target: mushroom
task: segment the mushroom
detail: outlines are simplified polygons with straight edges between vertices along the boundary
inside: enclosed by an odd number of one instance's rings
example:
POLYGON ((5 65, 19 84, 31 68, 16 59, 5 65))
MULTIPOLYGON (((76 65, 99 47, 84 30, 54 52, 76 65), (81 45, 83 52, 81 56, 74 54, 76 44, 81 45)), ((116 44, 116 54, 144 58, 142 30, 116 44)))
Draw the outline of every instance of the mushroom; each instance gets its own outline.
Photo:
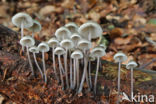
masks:
POLYGON ((33 25, 31 27, 27 28, 29 31, 32 31, 32 37, 34 37, 34 33, 37 32, 41 31, 41 27, 42 28, 40 23, 36 20, 33 20, 33 25))
POLYGON ((92 39, 94 39, 101 36, 103 31, 102 30, 101 26, 98 24, 94 22, 90 21, 88 22, 83 24, 79 27, 78 31, 83 38, 84 36, 84 38, 89 40, 90 41, 92 39))
POLYGON ((133 96, 133 70, 136 66, 137 68, 137 63, 134 61, 129 61, 127 65, 126 64, 126 68, 131 70, 131 100, 133 96))
POLYGON ((78 28, 77 24, 74 23, 74 22, 70 22, 66 24, 65 27, 69 29, 71 33, 77 33, 78 32, 78 28))
POLYGON ((61 47, 56 47, 54 51, 55 54, 58 55, 59 66, 60 76, 61 81, 62 89, 64 89, 64 84, 63 77, 62 70, 64 70, 62 66, 61 60, 60 57, 61 55, 65 54, 65 50, 61 47))
POLYGON ((67 66, 67 62, 68 50, 74 47, 73 42, 69 39, 65 39, 63 40, 62 40, 60 44, 61 46, 61 47, 65 48, 65 53, 64 58, 65 68, 66 82, 67 88, 69 88, 68 74, 67 66))
POLYGON ((91 50, 91 55, 92 57, 96 57, 97 59, 97 65, 95 78, 94 83, 94 92, 96 95, 96 91, 97 79, 99 69, 100 57, 104 56, 106 53, 105 54, 105 49, 101 47, 96 47, 91 50))
POLYGON ((49 48, 50 46, 52 49, 52 54, 53 66, 55 75, 58 82, 59 82, 59 78, 57 74, 55 63, 55 58, 54 49, 59 45, 59 41, 55 38, 54 37, 52 38, 48 41, 49 48))
POLYGON ((83 58, 83 54, 80 50, 76 50, 71 54, 71 58, 75 59, 74 60, 74 83, 73 90, 75 88, 76 82, 76 75, 77 77, 77 90, 79 87, 79 59, 82 59, 83 58))
MULTIPOLYGON (((91 48, 91 42, 87 40, 83 39, 81 39, 78 43, 78 48, 83 50, 84 56, 84 66, 83 73, 80 85, 78 92, 79 93, 82 91, 85 78, 86 78, 86 79, 88 86, 90 85, 89 84, 87 72, 88 60, 88 56, 89 58, 87 51, 88 50, 91 48)), ((89 89, 90 89, 91 88, 89 88, 89 89)))
POLYGON ((70 38, 73 42, 75 46, 75 48, 77 48, 77 44, 80 39, 81 39, 81 37, 78 33, 74 33, 74 34, 70 36, 70 38))
POLYGON ((27 14, 22 12, 20 13, 15 14, 12 18, 12 23, 16 26, 21 28, 21 38, 24 36, 23 31, 24 28, 27 28, 32 26, 33 25, 33 21, 31 17, 32 16, 30 16, 27 14))
POLYGON ((120 71, 121 63, 127 60, 127 56, 123 53, 121 52, 119 52, 115 54, 113 58, 114 58, 115 62, 118 62, 118 99, 117 104, 119 103, 120 97, 119 99, 120 91, 120 71))
POLYGON ((34 60, 37 67, 43 79, 43 76, 44 78, 43 73, 37 61, 36 57, 36 53, 39 53, 39 51, 37 47, 35 46, 33 46, 29 48, 29 51, 33 53, 34 60))
POLYGON ((33 46, 35 43, 35 41, 32 37, 28 36, 23 36, 25 37, 21 38, 20 43, 22 46, 22 47, 26 47, 27 51, 27 55, 29 63, 32 73, 33 76, 34 74, 33 65, 32 64, 29 52, 29 47, 33 46))
POLYGON ((60 27, 60 28, 56 30, 55 34, 56 38, 60 41, 64 39, 68 39, 71 35, 71 32, 65 27, 60 27))
POLYGON ((45 59, 45 54, 44 53, 49 51, 49 47, 47 43, 43 42, 39 44, 38 47, 39 50, 42 54, 42 61, 43 65, 44 77, 45 83, 47 83, 47 77, 46 72, 45 59))

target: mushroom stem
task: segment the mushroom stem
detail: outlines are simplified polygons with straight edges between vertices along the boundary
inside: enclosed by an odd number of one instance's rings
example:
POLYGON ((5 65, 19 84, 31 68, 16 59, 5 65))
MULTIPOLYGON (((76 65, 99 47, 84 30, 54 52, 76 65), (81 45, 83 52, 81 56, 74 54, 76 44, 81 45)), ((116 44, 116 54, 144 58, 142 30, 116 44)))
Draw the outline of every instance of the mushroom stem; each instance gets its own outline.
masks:
POLYGON ((94 85, 94 92, 96 95, 96 90, 97 80, 99 68, 99 65, 100 57, 97 57, 97 66, 95 78, 94 85))
POLYGON ((34 38, 34 32, 32 32, 32 38, 34 38))
POLYGON ((120 98, 120 74, 121 62, 119 62, 118 69, 118 97, 117 104, 119 104, 120 98))
POLYGON ((80 60, 76 59, 76 67, 77 79, 77 90, 79 87, 79 61, 80 60))
POLYGON ((46 71, 45 60, 45 56, 43 51, 42 54, 42 60, 44 73, 44 78, 46 85, 47 83, 47 78, 46 71))
POLYGON ((66 52, 64 56, 65 69, 66 82, 67 88, 68 90, 69 86, 68 75, 67 64, 67 60, 68 50, 66 48, 66 52))
POLYGON ((38 63, 36 57, 36 55, 33 51, 33 55, 35 63, 40 73, 42 78, 44 77, 43 73, 38 63))
POLYGON ((26 47, 27 51, 27 55, 29 63, 32 73, 33 76, 34 74, 34 72, 32 63, 30 58, 29 49, 27 45, 26 47))
POLYGON ((72 75, 73 77, 73 74, 72 69, 73 71, 72 66, 72 58, 70 56, 70 87, 71 89, 73 85, 72 81, 73 81, 72 75))
POLYGON ((75 88, 76 84, 76 59, 74 59, 74 72, 73 85, 73 90, 75 88))
POLYGON ((61 66, 61 62, 60 55, 58 55, 59 66, 60 74, 61 84, 63 91, 64 89, 64 84, 63 77, 61 69, 64 67, 61 66))
MULTIPOLYGON (((55 61, 55 55, 53 51, 52 52, 53 65, 54 71, 57 81, 59 82, 59 78, 56 70, 55 61)), ((54 50, 54 46, 53 49, 51 50, 54 50)))
POLYGON ((91 75, 91 61, 89 61, 89 78, 90 88, 92 88, 92 84, 91 75))
POLYGON ((133 96, 133 68, 131 68, 131 100, 133 96))
POLYGON ((81 78, 81 83, 79 88, 78 93, 81 93, 83 88, 83 85, 84 83, 87 70, 88 62, 86 61, 88 61, 86 56, 85 55, 84 62, 85 62, 84 65, 84 69, 82 79, 81 78))
MULTIPOLYGON (((21 23, 21 37, 22 39, 24 35, 23 30, 24 32, 24 26, 22 21, 21 23)), ((22 50, 24 51, 24 46, 22 46, 22 50)))

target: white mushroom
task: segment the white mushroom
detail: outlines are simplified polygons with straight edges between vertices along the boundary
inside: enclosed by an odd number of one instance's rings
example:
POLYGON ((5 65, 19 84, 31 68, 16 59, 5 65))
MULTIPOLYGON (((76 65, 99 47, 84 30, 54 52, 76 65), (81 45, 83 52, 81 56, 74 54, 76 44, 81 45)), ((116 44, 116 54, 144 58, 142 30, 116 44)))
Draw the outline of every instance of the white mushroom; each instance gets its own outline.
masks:
POLYGON ((42 60, 44 73, 44 78, 46 84, 47 82, 47 77, 46 72, 45 59, 45 54, 44 53, 49 51, 49 47, 47 43, 43 42, 39 44, 38 47, 39 50, 42 54, 42 60))
POLYGON ((62 65, 60 57, 61 55, 65 54, 65 50, 61 47, 56 47, 54 51, 55 54, 58 55, 59 66, 60 76, 62 88, 64 91, 64 84, 63 77, 62 70, 64 70, 62 66, 62 65))
POLYGON ((33 53, 34 60, 37 67, 40 73, 42 78, 44 77, 43 74, 43 73, 37 61, 36 57, 36 53, 39 53, 39 51, 37 47, 35 46, 33 46, 29 48, 29 51, 33 53))
POLYGON ((120 71, 121 63, 127 60, 127 56, 123 53, 121 52, 119 52, 115 54, 113 58, 114 58, 115 62, 118 62, 119 63, 118 70, 118 97, 117 104, 119 104, 120 96, 119 98, 120 92, 120 71))
POLYGON ((77 44, 80 39, 81 41, 81 36, 77 33, 75 33, 71 35, 70 38, 73 42, 75 46, 75 48, 77 48, 77 44))
POLYGON ((94 83, 94 92, 96 95, 96 91, 97 79, 99 68, 100 57, 104 56, 106 53, 105 54, 105 49, 101 47, 96 47, 91 50, 91 55, 92 57, 96 57, 97 59, 97 66, 95 78, 94 83))
POLYGON ((133 70, 136 66, 137 68, 137 63, 134 61, 129 61, 127 65, 126 64, 126 68, 131 70, 131 100, 133 96, 134 91, 133 93, 133 70))
POLYGON ((28 36, 23 36, 25 37, 21 38, 20 43, 22 46, 22 47, 26 47, 27 51, 27 55, 30 66, 32 73, 33 76, 34 74, 33 65, 32 64, 29 52, 29 47, 33 46, 35 43, 35 41, 32 37, 28 36))
POLYGON ((68 23, 64 26, 69 29, 71 33, 77 33, 78 32, 78 28, 77 24, 73 23, 75 22, 72 22, 68 23))

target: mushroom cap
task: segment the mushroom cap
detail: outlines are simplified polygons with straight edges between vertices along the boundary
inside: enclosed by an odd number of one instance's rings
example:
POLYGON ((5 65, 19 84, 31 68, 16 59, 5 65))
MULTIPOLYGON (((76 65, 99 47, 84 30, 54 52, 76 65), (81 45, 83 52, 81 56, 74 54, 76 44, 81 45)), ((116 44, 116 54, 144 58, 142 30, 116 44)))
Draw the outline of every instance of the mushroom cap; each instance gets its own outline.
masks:
POLYGON ((74 22, 70 22, 66 24, 65 27, 69 29, 71 33, 77 33, 78 32, 78 28, 77 24, 74 23, 74 22))
POLYGON ((54 53, 58 55, 62 55, 66 53, 65 52, 64 48, 60 47, 56 47, 54 51, 54 53))
POLYGON ((98 46, 104 48, 105 51, 106 49, 107 48, 105 44, 101 44, 98 46))
POLYGON ((70 38, 73 42, 77 41, 78 42, 81 38, 81 37, 78 33, 74 33, 74 34, 70 36, 70 38))
POLYGON ((35 40, 30 36, 23 36, 25 37, 21 38, 20 43, 23 47, 24 46, 30 47, 34 45, 35 44, 35 40))
POLYGON ((56 30, 55 35, 57 38, 57 39, 61 41, 61 40, 69 38, 71 36, 71 32, 65 27, 60 27, 60 28, 56 30))
POLYGON ((33 46, 29 48, 29 51, 33 53, 39 53, 39 51, 38 47, 34 46, 33 46))
POLYGON ((83 57, 83 55, 82 51, 78 50, 76 50, 71 54, 71 58, 76 59, 82 59, 83 57))
POLYGON ((91 42, 85 39, 81 39, 78 43, 78 48, 82 49, 82 50, 91 48, 91 42))
POLYGON ((127 56, 123 53, 121 52, 119 52, 115 54, 113 58, 114 58, 115 62, 123 62, 127 60, 127 56))
POLYGON ((92 49, 91 52, 91 56, 94 57, 101 57, 105 55, 106 55, 105 49, 101 47, 96 47, 92 49))
POLYGON ((60 44, 63 48, 68 49, 70 49, 74 47, 74 45, 72 41, 73 40, 67 39, 63 39, 65 40, 62 40, 60 44))
POLYGON ((33 21, 31 17, 31 16, 28 15, 28 14, 22 12, 15 14, 12 18, 12 23, 18 27, 21 27, 22 22, 23 23, 23 27, 26 28, 31 27, 33 25, 33 21))
POLYGON ((48 52, 49 51, 49 47, 47 43, 45 42, 43 42, 39 44, 38 47, 39 51, 42 52, 48 52))
POLYGON ((52 47, 57 47, 59 44, 59 42, 56 38, 52 38, 47 42, 50 48, 51 47, 54 48, 52 47))
POLYGON ((134 61, 129 61, 127 65, 126 66, 127 69, 129 69, 137 67, 137 63, 134 61))
POLYGON ((78 31, 82 37, 85 37, 83 38, 88 39, 88 35, 90 34, 91 35, 91 39, 94 39, 101 36, 103 31, 100 25, 94 22, 90 22, 92 21, 85 23, 80 26, 78 30, 78 31))
POLYGON ((33 32, 37 32, 41 31, 42 28, 41 25, 37 20, 33 20, 33 25, 31 27, 27 28, 29 30, 33 32))

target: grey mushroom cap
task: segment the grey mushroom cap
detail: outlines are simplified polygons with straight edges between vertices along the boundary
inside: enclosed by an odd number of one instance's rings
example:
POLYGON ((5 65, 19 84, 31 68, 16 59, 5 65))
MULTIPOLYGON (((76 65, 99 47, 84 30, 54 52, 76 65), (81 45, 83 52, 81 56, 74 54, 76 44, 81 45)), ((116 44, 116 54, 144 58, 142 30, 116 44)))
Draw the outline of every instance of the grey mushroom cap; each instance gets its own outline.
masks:
POLYGON ((49 47, 47 43, 45 42, 43 42, 39 44, 38 47, 39 51, 42 52, 48 52, 49 51, 49 47))
POLYGON ((29 47, 34 46, 35 42, 35 41, 32 37, 28 36, 23 36, 25 37, 21 38, 20 43, 22 46, 26 46, 29 47))
POLYGON ((129 61, 127 65, 126 66, 127 70, 128 69, 134 68, 138 66, 136 62, 134 61, 129 61))
POLYGON ((74 23, 74 22, 70 22, 66 24, 65 27, 69 29, 71 33, 77 33, 78 32, 78 28, 77 24, 74 23))
POLYGON ((103 31, 100 25, 95 22, 90 21, 88 22, 83 24, 79 27, 78 31, 82 37, 85 37, 83 38, 88 39, 88 35, 91 34, 91 39, 94 39, 100 37, 102 35, 103 31))
POLYGON ((64 48, 60 47, 56 47, 54 51, 54 53, 58 55, 62 55, 66 53, 65 52, 64 48))
POLYGON ((91 56, 94 57, 101 57, 105 55, 106 55, 105 49, 101 47, 96 47, 92 49, 91 52, 91 56))
POLYGON ((55 34, 56 38, 60 41, 64 39, 68 39, 71 35, 71 32, 65 27, 60 27, 60 28, 56 30, 55 34))
POLYGON ((72 41, 73 40, 67 39, 63 39, 65 40, 62 40, 60 44, 63 48, 68 49, 70 49, 74 47, 74 45, 72 41))
POLYGON ((121 52, 119 52, 115 54, 113 58, 114 58, 115 62, 123 62, 127 60, 127 56, 123 53, 121 52))
POLYGON ((32 16, 30 16, 27 14, 22 12, 20 13, 15 14, 12 18, 12 22, 15 26, 20 27, 21 27, 22 22, 23 23, 23 27, 26 28, 31 27, 33 25, 33 21, 31 17, 32 16))
POLYGON ((59 45, 59 41, 55 38, 51 38, 47 43, 48 43, 49 47, 54 48, 52 47, 57 47, 59 45))
POLYGON ((42 28, 40 23, 36 20, 33 20, 33 25, 31 27, 27 28, 28 30, 33 32, 37 32, 41 31, 42 28))
POLYGON ((82 38, 81 37, 78 33, 74 33, 74 34, 70 36, 70 38, 73 42, 78 41, 82 38))
POLYGON ((82 49, 82 50, 86 49, 90 49, 91 47, 91 42, 85 39, 81 39, 78 43, 78 48, 82 49))
POLYGON ((29 48, 29 51, 33 53, 39 53, 39 51, 38 47, 34 46, 33 46, 29 48))
POLYGON ((78 50, 76 50, 71 54, 71 58, 76 59, 82 59, 83 57, 83 55, 82 51, 78 50))

